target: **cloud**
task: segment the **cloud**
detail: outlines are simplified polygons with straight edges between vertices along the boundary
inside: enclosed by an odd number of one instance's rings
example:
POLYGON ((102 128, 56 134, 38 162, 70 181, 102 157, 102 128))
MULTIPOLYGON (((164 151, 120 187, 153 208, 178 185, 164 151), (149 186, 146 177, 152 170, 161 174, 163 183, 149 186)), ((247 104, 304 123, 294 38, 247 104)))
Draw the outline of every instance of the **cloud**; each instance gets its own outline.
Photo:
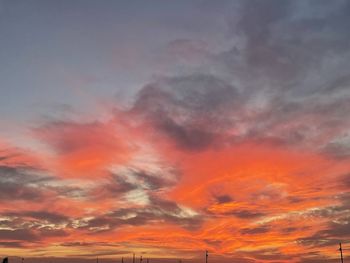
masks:
POLYGON ((250 228, 245 228, 241 230, 241 233, 244 235, 248 234, 251 235, 259 234, 263 234, 270 231, 270 228, 266 226, 260 226, 262 227, 250 228))
POLYGON ((29 167, 16 167, 1 165, 0 170, 1 177, 0 178, 0 200, 28 200, 37 201, 45 197, 45 192, 38 190, 37 185, 49 180, 49 178, 35 173, 38 173, 33 168, 29 167))
MULTIPOLYGON (((327 91, 322 90, 326 84, 306 79, 304 67, 318 68, 324 62, 316 62, 311 66, 306 63, 304 54, 291 55, 296 48, 284 38, 283 26, 299 22, 293 20, 296 10, 300 7, 292 2, 286 4, 264 3, 242 3, 242 21, 236 25, 248 40, 238 55, 224 52, 217 60, 225 64, 225 59, 241 56, 243 60, 248 60, 247 64, 234 60, 235 67, 246 67, 234 71, 233 77, 209 73, 196 73, 172 77, 164 77, 144 86, 137 95, 136 99, 129 112, 131 118, 143 120, 145 125, 162 138, 168 139, 182 150, 199 152, 210 148, 229 147, 238 143, 247 142, 265 143, 273 146, 288 147, 297 147, 337 156, 347 156, 347 148, 344 137, 350 127, 350 123, 344 119, 344 112, 349 110, 347 89, 327 91), (258 12, 258 17, 251 13, 255 5, 268 9, 271 16, 258 12), (250 24, 245 21, 253 17, 259 21, 260 27, 254 27, 255 23, 250 24), (249 76, 245 77, 242 72, 250 72, 254 70, 260 71, 255 77, 249 76), (262 73, 268 69, 274 77, 262 73), (257 38, 261 40, 258 48, 255 43, 257 38), (251 26, 258 32, 249 32, 251 26), (241 28, 240 24, 243 24, 249 28, 241 28), (269 84, 270 80, 275 80, 278 82, 269 84), (311 81, 312 85, 302 83, 311 81), (260 46, 266 50, 259 50, 260 46), (287 16, 283 15, 287 11, 287 16)), ((338 69, 333 71, 325 74, 338 75, 338 69)), ((314 52, 312 44, 310 53, 314 52)), ((316 70, 311 75, 318 74, 316 70)))
POLYGON ((242 57, 244 63, 234 63, 238 60, 233 58, 233 54, 227 57, 233 61, 229 65, 234 72, 238 71, 240 66, 255 74, 257 80, 269 79, 274 88, 281 88, 289 94, 298 95, 306 95, 327 89, 327 82, 343 77, 344 72, 340 67, 345 61, 341 56, 349 56, 347 51, 349 36, 345 34, 348 17, 349 6, 347 2, 341 0, 330 3, 326 1, 318 2, 315 10, 313 1, 288 1, 276 3, 272 1, 261 2, 257 1, 241 1, 237 19, 233 19, 231 23, 231 32, 233 37, 241 36, 244 40, 244 44, 239 47, 235 47, 238 51, 238 56, 242 57), (316 68, 327 74, 319 78, 316 68), (336 72, 334 67, 339 67, 340 71, 336 72), (326 63, 334 58, 334 63, 326 63), (320 81, 327 81, 325 84, 320 81))
POLYGON ((220 196, 215 196, 216 201, 220 204, 228 203, 234 200, 232 198, 230 195, 218 195, 220 196))
POLYGON ((7 149, 6 152, 12 152, 12 154, 0 163, 0 202, 5 200, 35 202, 44 200, 48 201, 56 198, 59 196, 68 196, 72 197, 81 190, 78 187, 67 184, 53 175, 49 170, 43 167, 39 166, 29 154, 23 150, 19 149, 7 149))
POLYGON ((93 199, 102 199, 119 197, 121 195, 129 192, 133 190, 137 189, 138 186, 136 184, 129 182, 124 178, 112 173, 111 173, 106 181, 93 188, 89 193, 89 197, 93 199))
POLYGON ((267 248, 265 249, 256 249, 258 250, 240 252, 239 254, 245 257, 247 256, 250 257, 254 258, 256 260, 275 260, 290 260, 292 256, 290 255, 286 255, 282 253, 276 248, 267 248))
POLYGON ((204 41, 197 40, 193 39, 188 39, 182 38, 184 39, 177 39, 172 41, 166 45, 165 50, 165 54, 164 59, 171 61, 171 64, 175 64, 177 62, 181 63, 181 65, 188 65, 200 63, 205 61, 211 55, 210 50, 208 44, 204 41))
MULTIPOLYGON (((153 81, 144 85, 124 109, 119 105, 108 115, 94 121, 48 119, 32 130, 39 145, 37 149, 40 161, 35 161, 25 150, 3 148, 0 152, 0 207, 1 243, 4 247, 49 246, 59 241, 62 247, 75 249, 114 245, 116 237, 137 250, 179 254, 196 255, 194 251, 212 248, 214 254, 231 255, 236 262, 248 262, 300 260, 306 262, 331 260, 330 249, 338 242, 349 237, 348 171, 350 121, 346 114, 350 112, 349 95, 349 38, 348 29, 350 4, 346 1, 253 1, 214 4, 209 2, 203 4, 224 10, 223 6, 229 6, 222 18, 230 17, 227 26, 229 32, 224 47, 214 48, 205 41, 187 38, 171 41, 166 48, 167 55, 177 58, 176 63, 184 63, 191 68, 185 75, 175 71, 172 75, 154 77, 153 81), (76 242, 76 238, 87 241, 76 242)), ((114 252, 106 247, 95 253, 77 253, 84 256, 99 255, 111 256, 114 252)), ((218 262, 230 261, 219 258, 218 262)))
POLYGON ((235 88, 223 80, 211 75, 189 75, 189 76, 166 78, 161 81, 145 86, 139 93, 134 105, 130 110, 130 114, 144 117, 146 121, 154 125, 156 131, 159 131, 174 142, 179 147, 185 150, 198 151, 205 149, 214 144, 221 135, 230 120, 226 117, 229 112, 226 112, 228 104, 232 106, 234 111, 234 104, 239 102, 238 94, 235 88))
POLYGON ((1 229, 0 228, 1 240, 6 240, 25 241, 29 241, 33 242, 34 241, 38 241, 39 239, 38 235, 33 231, 29 229, 17 229, 13 230, 1 229))
POLYGON ((343 240, 347 240, 350 236, 349 224, 350 224, 349 210, 350 206, 348 199, 348 194, 344 194, 346 195, 340 196, 341 200, 341 204, 337 206, 329 207, 312 214, 315 216, 323 217, 327 219, 326 225, 324 226, 322 230, 316 231, 313 235, 301 238, 296 241, 305 246, 317 247, 332 246, 336 245, 343 240))
POLYGON ((139 226, 142 225, 163 224, 165 223, 177 225, 186 229, 191 230, 197 229, 201 226, 203 219, 201 216, 187 208, 181 207, 173 201, 165 200, 155 196, 150 196, 150 204, 139 208, 136 207, 132 208, 122 208, 94 218, 87 221, 82 228, 88 229, 92 231, 96 230, 99 231, 108 231, 117 227, 125 225, 139 226))
POLYGON ((0 247, 11 248, 23 248, 24 246, 22 242, 12 241, 8 241, 10 242, 0 242, 0 247))
POLYGON ((19 217, 23 219, 26 218, 31 218, 36 220, 45 221, 56 224, 67 222, 69 221, 69 218, 65 215, 54 212, 42 211, 23 211, 19 212, 12 212, 4 214, 2 215, 13 217, 19 217))
POLYGON ((245 219, 249 219, 254 218, 261 217, 267 214, 264 214, 266 213, 256 211, 244 210, 234 210, 236 211, 232 211, 225 214, 229 215, 233 215, 240 218, 245 219))
POLYGON ((149 192, 151 193, 168 191, 170 188, 175 186, 178 180, 179 175, 177 171, 171 167, 164 167, 166 166, 157 167, 157 171, 145 170, 146 169, 130 166, 126 166, 118 171, 110 172, 108 176, 103 179, 101 183, 91 189, 88 194, 89 198, 93 199, 120 198, 129 194, 129 195, 133 196, 133 192, 149 192))
POLYGON ((87 177, 93 173, 97 173, 106 168, 106 166, 119 163, 126 161, 129 154, 130 147, 125 142, 125 138, 122 140, 118 131, 118 125, 111 123, 94 122, 88 123, 82 123, 71 121, 58 121, 52 120, 34 129, 34 132, 37 138, 46 143, 52 148, 55 154, 53 158, 57 165, 57 169, 63 175, 79 177, 87 177))

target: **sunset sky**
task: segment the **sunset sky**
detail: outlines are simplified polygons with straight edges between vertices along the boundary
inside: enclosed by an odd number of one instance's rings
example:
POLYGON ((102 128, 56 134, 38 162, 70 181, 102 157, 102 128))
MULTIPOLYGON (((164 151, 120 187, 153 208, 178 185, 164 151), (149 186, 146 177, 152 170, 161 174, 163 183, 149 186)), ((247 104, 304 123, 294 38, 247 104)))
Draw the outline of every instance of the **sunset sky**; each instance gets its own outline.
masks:
POLYGON ((343 243, 345 262, 350 261, 350 2, 346 0, 115 0, 0 0, 0 257, 9 256, 12 262, 34 262, 34 257, 51 258, 49 262, 94 262, 97 255, 103 261, 131 263, 132 254, 151 259, 150 263, 205 262, 205 250, 209 251, 209 263, 297 262, 302 263, 339 262, 339 242, 343 243))

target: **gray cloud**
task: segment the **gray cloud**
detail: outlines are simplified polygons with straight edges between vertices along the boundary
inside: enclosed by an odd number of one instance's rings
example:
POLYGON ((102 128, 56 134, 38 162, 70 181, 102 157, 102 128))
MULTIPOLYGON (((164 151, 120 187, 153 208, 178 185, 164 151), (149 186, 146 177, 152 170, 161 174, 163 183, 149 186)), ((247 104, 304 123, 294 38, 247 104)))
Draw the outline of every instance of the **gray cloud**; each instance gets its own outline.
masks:
POLYGON ((347 71, 350 54, 349 49, 350 37, 347 33, 349 21, 350 6, 348 2, 342 0, 330 1, 270 1, 237 1, 236 10, 229 21, 230 35, 235 41, 231 49, 212 56, 209 69, 191 74, 173 77, 165 77, 145 86, 139 93, 129 113, 135 114, 154 126, 155 131, 171 139, 181 150, 202 151, 212 146, 217 147, 248 141, 293 147, 305 147, 336 158, 349 156, 349 145, 344 143, 341 139, 350 127, 350 123, 344 115, 349 111, 349 75, 347 71))
MULTIPOLYGON (((230 36, 229 42, 235 43, 224 52, 208 51, 203 42, 192 40, 176 40, 169 44, 172 52, 184 54, 194 51, 212 62, 209 69, 185 75, 164 77, 147 85, 139 92, 133 105, 124 113, 128 116, 135 116, 153 127, 152 132, 168 139, 181 150, 197 152, 213 147, 230 147, 245 141, 292 147, 303 147, 344 161, 350 156, 349 135, 350 122, 347 115, 350 111, 349 96, 349 82, 350 35, 348 31, 350 20, 350 3, 344 0, 296 1, 252 0, 248 1, 237 1, 239 9, 233 14, 229 24, 230 36)), ((194 230, 204 221, 200 216, 186 215, 185 210, 177 203, 153 196, 151 192, 159 192, 173 186, 176 180, 168 180, 165 176, 138 169, 130 169, 129 173, 134 181, 128 180, 121 174, 113 174, 86 195, 96 200, 119 197, 131 191, 140 189, 150 195, 150 204, 140 208, 124 208, 101 215, 87 221, 86 230, 112 229, 127 225, 157 224, 162 222, 177 224, 187 229, 194 230)), ((113 132, 100 136, 105 127, 101 122, 81 124, 69 121, 52 121, 38 129, 39 137, 53 147, 60 154, 72 153, 91 144, 102 145, 109 148, 113 132), (89 140, 91 134, 104 139, 95 141, 89 140), (87 131, 84 136, 77 136, 78 131, 87 131)), ((44 198, 48 190, 60 195, 68 196, 81 189, 62 189, 47 187, 46 183, 51 180, 31 168, 19 166, 14 168, 4 165, 0 169, 0 201, 17 200, 38 201, 44 198)), ((316 247, 333 245, 350 235, 348 229, 349 219, 345 214, 349 208, 345 203, 341 206, 310 212, 309 216, 331 218, 326 229, 297 241, 302 245, 316 247)), ((37 240, 39 233, 43 236, 64 236, 68 234, 61 230, 36 227, 27 232, 21 229, 2 232, 10 241, 5 244, 21 245, 18 239, 21 233, 27 240, 37 240)), ((29 216, 35 222, 48 221, 58 224, 67 222, 67 218, 63 215, 39 211, 27 211, 21 214, 11 214, 22 219, 29 216)), ((244 257, 275 261, 289 259, 276 250, 266 251, 257 251, 244 257)), ((263 211, 243 210, 229 211, 223 215, 244 219, 256 219, 267 214, 263 211)), ((264 226, 255 228, 242 228, 241 233, 247 235, 256 235, 265 233, 271 229, 264 226)), ((217 195, 215 201, 220 204, 231 202, 232 198, 227 195, 217 195)), ((321 262, 327 260, 315 254, 315 259, 302 258, 301 262, 321 262)), ((264 195, 273 200, 280 198, 279 192, 275 194, 269 189, 264 195)), ((303 202, 303 197, 292 196, 287 200, 294 203, 303 202)), ((285 234, 295 231, 293 227, 280 230, 285 234)), ((347 175, 342 182, 345 188, 350 185, 347 175)), ((7 161, 11 155, 0 155, 0 161, 7 161)), ((215 240, 207 240, 207 244, 219 245, 215 240)), ((12 224, 5 220, 1 224, 12 224)), ((209 7, 218 5, 206 3, 209 7)))
POLYGON ((245 219, 249 219, 261 217, 265 215, 267 215, 263 212, 258 211, 244 210, 236 210, 226 213, 229 215, 233 215, 240 218, 245 219))
POLYGON ((48 180, 47 177, 35 174, 34 169, 29 167, 14 167, 3 165, 0 168, 0 200, 38 200, 43 198, 44 194, 41 190, 36 187, 37 184, 48 180))
POLYGON ((266 233, 270 231, 270 227, 266 226, 260 226, 262 227, 250 228, 243 228, 240 232, 244 235, 248 234, 250 235, 261 234, 266 233))
POLYGON ((88 194, 91 199, 98 199, 113 198, 120 197, 121 195, 133 190, 137 189, 138 186, 136 184, 129 182, 124 178, 116 174, 110 173, 107 179, 101 184, 93 188, 88 194))
POLYGON ((246 257, 251 257, 258 261, 256 262, 258 262, 261 260, 274 260, 272 261, 281 260, 289 260, 294 257, 300 255, 287 255, 283 253, 276 248, 269 248, 265 249, 260 249, 247 252, 239 252, 239 255, 246 257))
POLYGON ((39 237, 33 230, 29 229, 13 229, 15 230, 0 229, 0 235, 2 240, 22 241, 38 241, 39 239, 39 237))
POLYGON ((22 248, 26 246, 21 242, 15 241, 9 241, 7 242, 0 242, 0 247, 11 248, 22 248))
POLYGON ((344 216, 342 217, 338 217, 336 221, 335 220, 328 223, 327 229, 322 230, 317 232, 313 235, 308 237, 298 239, 297 242, 302 245, 316 247, 328 246, 332 246, 337 244, 343 240, 347 240, 350 236, 350 231, 349 227, 350 221, 350 216, 344 216))
POLYGON ((50 227, 42 227, 38 229, 37 230, 41 239, 48 237, 65 237, 69 236, 69 234, 66 230, 62 229, 54 229, 50 227))
POLYGON ((161 191, 166 190, 175 185, 179 178, 179 172, 175 169, 171 167, 160 167, 161 169, 156 172, 147 171, 139 168, 131 166, 120 172, 112 173, 110 172, 106 179, 104 179, 102 183, 92 189, 88 194, 91 199, 95 199, 114 198, 119 197, 130 192, 134 190, 140 189, 144 191, 151 192, 161 191))
POLYGON ((175 142, 179 147, 188 150, 201 150, 206 148, 215 143, 225 129, 225 127, 229 127, 227 114, 227 110, 233 111, 235 107, 239 102, 239 96, 237 91, 234 87, 222 80, 214 76, 204 75, 192 75, 181 77, 166 78, 159 82, 148 85, 141 90, 133 107, 129 113, 144 116, 146 120, 152 123, 156 129, 160 131, 175 142), (227 108, 229 104, 232 108, 227 108))
POLYGON ((37 220, 43 221, 47 221, 55 224, 67 222, 69 221, 69 217, 65 216, 65 215, 52 212, 42 211, 23 211, 19 212, 15 212, 3 213, 3 215, 12 217, 27 218, 31 218, 37 220))
POLYGON ((217 202, 217 203, 221 204, 228 203, 234 200, 232 198, 230 195, 217 195, 219 196, 215 196, 215 198, 217 202))
POLYGON ((288 1, 278 2, 270 1, 240 1, 239 19, 231 21, 232 37, 242 36, 245 44, 240 47, 236 48, 244 63, 238 64, 234 59, 230 66, 235 73, 242 67, 255 75, 257 80, 270 79, 269 83, 275 88, 280 88, 290 95, 306 95, 328 89, 329 83, 343 83, 335 80, 343 80, 346 73, 341 67, 346 61, 342 56, 348 56, 349 36, 346 32, 349 22, 349 3, 343 0, 330 2, 326 1, 288 1), (320 78, 315 74, 320 74, 315 69, 316 68, 326 74, 320 78), (326 60, 336 59, 336 63, 327 63, 326 60), (337 73, 335 67, 340 70, 337 73))
POLYGON ((159 223, 168 223, 175 224, 187 229, 192 230, 199 228, 204 220, 201 215, 195 215, 187 214, 177 203, 159 198, 160 197, 150 196, 150 204, 140 208, 123 208, 94 218, 86 222, 88 224, 81 228, 92 230, 97 229, 97 231, 106 231, 124 225, 141 225, 159 223))
POLYGON ((46 171, 37 168, 19 164, 7 165, 0 165, 0 201, 13 200, 24 200, 34 202, 42 200, 46 200, 47 201, 51 199, 57 198, 57 196, 63 196, 73 198, 78 197, 82 197, 84 193, 83 189, 75 186, 71 186, 68 184, 62 184, 63 180, 52 176, 48 176, 46 171))

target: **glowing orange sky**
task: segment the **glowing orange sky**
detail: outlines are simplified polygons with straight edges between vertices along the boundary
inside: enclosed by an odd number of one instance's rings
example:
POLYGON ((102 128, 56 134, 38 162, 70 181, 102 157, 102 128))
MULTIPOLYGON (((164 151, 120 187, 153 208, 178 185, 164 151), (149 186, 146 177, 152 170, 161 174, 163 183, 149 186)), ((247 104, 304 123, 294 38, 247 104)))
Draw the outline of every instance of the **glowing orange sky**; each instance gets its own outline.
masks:
MULTIPOLYGON (((30 76, 20 67, 3 80, 0 85, 10 87, 17 81, 13 75, 29 79, 27 87, 24 80, 19 91, 4 90, 4 94, 16 93, 16 101, 4 101, 1 106, 0 137, 0 256, 10 256, 15 263, 21 258, 54 257, 77 261, 99 257, 107 262, 123 257, 129 261, 132 254, 160 262, 203 262, 205 249, 209 251, 210 262, 336 262, 338 258, 338 243, 343 242, 345 258, 349 261, 350 221, 350 98, 348 32, 350 4, 342 0, 316 4, 311 1, 229 1, 216 4, 203 1, 179 2, 168 6, 155 1, 159 9, 148 10, 144 4, 108 3, 97 4, 90 0, 80 11, 81 2, 71 5, 65 0, 51 24, 43 24, 28 51, 8 30, 9 37, 28 57, 44 42, 41 36, 56 31, 62 38, 60 56, 56 55, 53 42, 42 50, 52 62, 50 71, 43 66, 46 60, 34 62, 33 71, 42 73, 30 76), (95 44, 86 41, 84 27, 91 34, 101 35, 95 44), (70 58, 63 47, 74 46, 75 40, 81 45, 70 58), (96 50, 105 60, 93 57, 91 50, 96 50), (117 19, 113 13, 123 7, 124 12, 117 19), (34 84, 39 75, 43 80, 37 89, 34 84), (130 14, 139 14, 132 25, 130 14), (113 79, 107 72, 115 72, 119 78, 113 79), (115 30, 120 36, 107 38, 115 30), (136 82, 127 79, 132 72, 136 82), (153 38, 143 32, 155 32, 153 38), (171 9, 177 14, 170 19, 171 9), (220 35, 215 28, 223 28, 220 35), (215 19, 222 14, 223 21, 215 19)), ((59 1, 46 4, 36 1, 25 8, 24 1, 4 2, 4 20, 10 22, 13 17, 24 17, 13 23, 15 32, 35 32, 42 18, 48 19, 59 1), (27 28, 24 18, 36 25, 27 28)), ((16 49, 6 42, 5 49, 13 55, 16 49)), ((16 64, 16 55, 5 59, 16 64)))

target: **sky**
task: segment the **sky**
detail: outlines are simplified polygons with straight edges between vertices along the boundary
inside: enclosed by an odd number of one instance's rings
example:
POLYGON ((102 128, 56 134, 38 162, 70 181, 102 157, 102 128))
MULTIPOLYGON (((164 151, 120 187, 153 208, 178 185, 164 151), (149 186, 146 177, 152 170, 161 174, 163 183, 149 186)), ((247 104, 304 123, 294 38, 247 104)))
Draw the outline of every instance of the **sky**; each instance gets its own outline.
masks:
POLYGON ((285 262, 306 263, 339 262, 338 242, 343 244, 345 261, 350 259, 350 0, 222 0, 132 1, 90 0, 0 0, 0 257, 10 256, 10 262, 42 262, 63 263, 95 262, 96 256, 103 262, 131 262, 132 253, 156 263, 199 263, 205 261, 205 250, 209 252, 209 263, 229 263, 285 262))

